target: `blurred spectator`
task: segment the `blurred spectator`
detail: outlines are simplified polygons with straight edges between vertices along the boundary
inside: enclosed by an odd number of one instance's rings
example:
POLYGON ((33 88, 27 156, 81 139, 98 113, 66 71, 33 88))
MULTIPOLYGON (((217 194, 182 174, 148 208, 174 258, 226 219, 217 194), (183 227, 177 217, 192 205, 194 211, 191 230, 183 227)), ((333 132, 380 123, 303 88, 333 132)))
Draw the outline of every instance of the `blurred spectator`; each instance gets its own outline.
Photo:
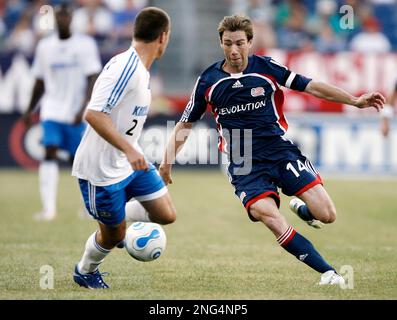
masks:
POLYGON ((396 4, 396 0, 370 0, 371 3, 378 5, 383 5, 396 4))
POLYGON ((104 37, 112 32, 113 28, 113 19, 111 11, 104 7, 101 0, 86 0, 81 2, 83 2, 84 6, 76 10, 74 14, 72 24, 72 28, 73 32, 84 33, 96 37, 104 37))
MULTIPOLYGON (((128 5, 128 3, 126 3, 130 0, 103 0, 103 2, 111 11, 115 12, 119 12, 125 9, 128 5)), ((142 8, 148 5, 148 0, 133 0, 133 6, 137 8, 142 8)))
POLYGON ((337 4, 335 0, 321 0, 316 2, 315 10, 308 19, 307 24, 307 28, 310 33, 314 35, 318 35, 321 31, 324 25, 328 25, 332 29, 333 33, 339 36, 342 32, 340 25, 340 17, 337 11, 337 4))
POLYGON ((334 53, 345 50, 346 48, 346 43, 344 39, 336 35, 330 25, 325 24, 320 28, 320 32, 315 42, 315 48, 317 52, 324 53, 334 53))
POLYGON ((274 19, 275 9, 272 5, 272 1, 268 0, 235 0, 232 2, 230 14, 244 14, 250 17, 252 21, 254 30, 254 34, 252 52, 256 54, 264 54, 266 49, 277 47, 277 38, 272 27, 272 23, 274 19))
POLYGON ((288 22, 291 16, 295 13, 302 13, 305 17, 307 13, 307 9, 304 5, 303 1, 299 0, 287 0, 285 1, 279 1, 275 15, 275 27, 278 27, 285 26, 288 22))
POLYGON ((133 28, 133 24, 135 17, 141 9, 135 5, 136 0, 125 0, 125 6, 121 9, 114 12, 114 23, 116 35, 122 39, 127 38, 130 43, 130 41, 133 28))
POLYGON ((275 9, 272 4, 272 0, 233 0, 231 7, 230 14, 244 14, 250 17, 254 21, 260 21, 273 22, 275 13, 275 9))
POLYGON ((6 32, 6 25, 5 25, 3 17, 5 12, 5 4, 0 2, 0 50, 2 47, 2 43, 4 40, 6 32))
POLYGON ((286 22, 285 26, 281 27, 278 31, 278 43, 280 48, 288 50, 308 50, 313 48, 312 42, 309 34, 305 28, 305 11, 292 11, 286 22))
POLYGON ((253 20, 254 38, 253 37, 252 53, 262 55, 266 53, 266 49, 273 48, 277 47, 277 38, 275 34, 271 25, 265 21, 253 20))
POLYGON ((6 49, 13 51, 17 51, 23 53, 27 56, 29 56, 33 53, 35 45, 35 35, 31 27, 31 18, 28 12, 21 15, 21 16, 15 27, 9 36, 6 42, 6 49))
POLYGON ((4 18, 4 22, 8 30, 12 30, 16 25, 20 18, 20 17, 26 6, 27 5, 23 2, 25 1, 13 0, 7 0, 9 1, 4 1, 6 6, 5 7, 4 18))
POLYGON ((363 31, 354 36, 350 43, 350 47, 352 51, 366 53, 385 53, 391 51, 391 45, 388 39, 380 30, 380 25, 378 21, 375 17, 371 16, 366 18, 363 22, 363 31))

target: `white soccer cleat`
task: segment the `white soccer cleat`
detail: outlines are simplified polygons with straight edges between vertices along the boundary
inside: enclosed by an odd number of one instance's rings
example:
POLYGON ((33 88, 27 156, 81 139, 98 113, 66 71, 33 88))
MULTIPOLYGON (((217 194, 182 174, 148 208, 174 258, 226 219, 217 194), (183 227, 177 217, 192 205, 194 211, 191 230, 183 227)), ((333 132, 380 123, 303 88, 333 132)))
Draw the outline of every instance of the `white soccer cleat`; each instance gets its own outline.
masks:
MULTIPOLYGON (((299 215, 298 212, 299 207, 306 204, 300 199, 298 198, 294 198, 290 201, 289 206, 290 210, 300 217, 303 220, 299 215)), ((313 220, 304 220, 308 225, 312 227, 317 229, 321 229, 323 225, 324 224, 320 221, 316 219, 311 219, 313 220)))
POLYGON ((321 278, 319 283, 317 284, 322 285, 344 285, 345 283, 345 282, 344 278, 333 270, 329 270, 321 275, 321 278))
POLYGON ((56 213, 50 213, 41 211, 41 212, 36 213, 34 216, 34 220, 39 221, 51 221, 55 219, 56 215, 56 213))

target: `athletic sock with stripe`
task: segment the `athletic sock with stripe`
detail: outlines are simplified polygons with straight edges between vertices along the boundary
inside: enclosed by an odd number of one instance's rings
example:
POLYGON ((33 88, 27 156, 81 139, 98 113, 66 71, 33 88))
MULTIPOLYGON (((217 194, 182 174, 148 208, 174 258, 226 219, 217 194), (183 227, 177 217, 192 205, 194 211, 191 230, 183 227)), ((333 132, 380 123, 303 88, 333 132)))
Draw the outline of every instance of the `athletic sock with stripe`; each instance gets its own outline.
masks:
POLYGON ((104 258, 109 254, 111 250, 103 248, 97 243, 96 238, 96 232, 94 232, 88 239, 85 246, 85 251, 78 265, 78 271, 83 274, 91 273, 97 270, 99 265, 103 262, 104 258))
POLYGON ((293 255, 298 259, 308 265, 308 266, 321 273, 331 270, 336 270, 330 265, 329 265, 314 247, 311 242, 304 237, 298 233, 290 226, 281 236, 277 238, 278 243, 287 251, 293 255))

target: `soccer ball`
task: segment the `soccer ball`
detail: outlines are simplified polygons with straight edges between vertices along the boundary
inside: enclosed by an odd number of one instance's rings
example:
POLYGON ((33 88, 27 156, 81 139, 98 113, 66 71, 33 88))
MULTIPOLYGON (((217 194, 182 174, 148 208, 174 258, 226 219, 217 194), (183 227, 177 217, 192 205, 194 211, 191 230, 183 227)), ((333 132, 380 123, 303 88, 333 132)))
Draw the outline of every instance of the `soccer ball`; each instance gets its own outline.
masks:
POLYGON ((166 247, 166 235, 163 229, 159 224, 146 222, 135 222, 128 227, 124 241, 125 247, 130 256, 140 261, 151 261, 159 258, 164 251, 166 247))

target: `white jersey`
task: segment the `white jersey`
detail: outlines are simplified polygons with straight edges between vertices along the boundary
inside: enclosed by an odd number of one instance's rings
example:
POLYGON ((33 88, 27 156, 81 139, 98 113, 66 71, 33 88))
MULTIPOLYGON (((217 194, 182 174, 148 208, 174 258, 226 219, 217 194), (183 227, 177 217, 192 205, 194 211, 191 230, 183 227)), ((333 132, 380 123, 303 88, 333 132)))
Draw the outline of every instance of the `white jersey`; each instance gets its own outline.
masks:
POLYGON ((34 60, 32 68, 34 76, 44 81, 45 91, 41 102, 40 117, 41 120, 50 120, 65 123, 72 123, 76 115, 81 109, 84 102, 87 76, 99 73, 102 67, 97 46, 94 40, 88 36, 75 34, 69 38, 64 40, 60 39, 55 33, 41 40, 37 46, 34 60))
MULTIPOLYGON (((135 148, 141 152, 138 142, 142 129, 148 113, 151 101, 151 95, 149 83, 150 77, 149 72, 142 63, 134 48, 130 46, 130 49, 112 58, 105 66, 95 84, 90 102, 87 109, 108 113, 117 131, 135 148)), ((132 174, 133 170, 124 153, 110 144, 97 133, 92 127, 88 125, 75 156, 72 172, 73 176, 89 181, 92 185, 103 186, 114 184, 123 180, 132 174)))

